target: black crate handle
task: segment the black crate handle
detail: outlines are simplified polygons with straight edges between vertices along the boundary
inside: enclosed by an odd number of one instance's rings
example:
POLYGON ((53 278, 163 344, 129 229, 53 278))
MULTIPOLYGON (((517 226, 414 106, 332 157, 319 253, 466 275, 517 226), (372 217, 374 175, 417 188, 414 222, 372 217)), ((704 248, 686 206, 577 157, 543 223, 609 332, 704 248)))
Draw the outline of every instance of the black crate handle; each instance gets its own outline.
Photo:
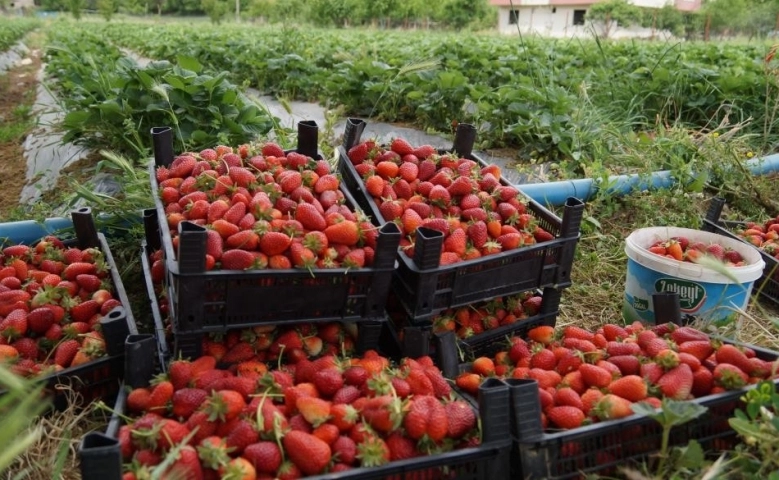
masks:
POLYGON ((315 120, 307 120, 298 122, 298 137, 297 152, 306 156, 315 157, 318 155, 318 126, 315 120))
POLYGON ((403 339, 401 347, 401 356, 412 358, 414 359, 429 355, 430 351, 430 331, 426 328, 414 326, 409 326, 404 328, 403 329, 403 339))
POLYGON ((122 457, 119 442, 117 439, 100 432, 90 432, 84 436, 79 446, 80 467, 82 480, 121 480, 122 476, 122 457))
POLYGON ((464 157, 471 156, 477 135, 476 127, 474 125, 465 123, 459 123, 456 128, 452 150, 459 155, 464 157))
POLYGON ((538 393, 538 384, 536 380, 528 379, 512 379, 505 380, 509 387, 511 402, 511 434, 518 442, 528 442, 533 441, 539 438, 543 435, 543 431, 541 419, 541 408, 538 393))
POLYGON ((82 207, 71 211, 71 217, 80 249, 99 247, 100 244, 97 230, 92 213, 91 207, 82 207))
POLYGON ((161 248, 161 243, 157 212, 155 208, 143 209, 143 213, 144 231, 146 244, 151 251, 158 250, 161 248))
POLYGON ((156 340, 153 334, 137 334, 128 336, 125 342, 125 384, 131 388, 136 388, 148 386, 156 369, 155 359, 156 355, 156 340))
POLYGON ((455 378, 459 372, 459 359, 457 345, 457 339, 454 331, 447 331, 434 334, 439 365, 445 378, 455 378))
POLYGON ((416 232, 414 254, 414 261, 420 270, 434 269, 438 267, 440 262, 441 249, 443 244, 444 236, 442 232, 425 227, 418 227, 416 232))
POLYGON ((347 151, 360 142, 361 136, 366 126, 366 122, 364 120, 356 118, 347 118, 345 128, 343 143, 343 148, 347 151))
POLYGON ((117 306, 100 320, 101 329, 105 340, 107 354, 111 356, 121 355, 124 351, 126 338, 131 334, 127 322, 127 312, 123 306, 117 306))
POLYGON ((493 442, 505 442, 510 434, 510 404, 509 399, 510 395, 508 385, 502 380, 495 378, 488 378, 479 386, 479 412, 482 424, 482 442, 485 444, 493 442))
POLYGON ((172 162, 174 158, 173 139, 173 131, 171 127, 153 127, 150 132, 152 137, 154 160, 156 166, 169 166, 172 162))
POLYGON ((705 219, 713 223, 718 223, 726 202, 724 198, 720 197, 715 197, 711 199, 705 218, 705 219))

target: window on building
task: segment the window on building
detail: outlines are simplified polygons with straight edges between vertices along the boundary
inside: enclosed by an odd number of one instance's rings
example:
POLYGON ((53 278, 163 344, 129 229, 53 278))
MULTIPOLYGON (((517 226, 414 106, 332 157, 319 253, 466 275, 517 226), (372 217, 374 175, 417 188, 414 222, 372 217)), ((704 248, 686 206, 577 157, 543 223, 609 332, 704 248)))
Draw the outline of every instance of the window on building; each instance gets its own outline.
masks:
POLYGON ((519 15, 519 10, 510 10, 509 13, 509 23, 510 25, 514 25, 518 23, 519 15))
POLYGON ((582 26, 585 24, 585 20, 586 10, 574 10, 573 13, 573 25, 576 26, 582 26))

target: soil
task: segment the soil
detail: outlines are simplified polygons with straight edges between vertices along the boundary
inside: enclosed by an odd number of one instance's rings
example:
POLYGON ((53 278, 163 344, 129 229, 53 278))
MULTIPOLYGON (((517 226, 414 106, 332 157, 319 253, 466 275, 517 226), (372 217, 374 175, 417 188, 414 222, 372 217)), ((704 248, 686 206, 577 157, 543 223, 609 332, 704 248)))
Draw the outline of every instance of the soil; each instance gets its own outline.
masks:
MULTIPOLYGON (((4 75, 0 77, 0 126, 19 121, 19 117, 15 112, 18 107, 26 105, 30 106, 34 102, 37 82, 36 75, 41 66, 40 50, 30 51, 31 64, 18 66, 10 70, 4 75)), ((26 182, 27 165, 22 146, 27 131, 17 137, 7 142, 0 142, 0 197, 0 218, 6 218, 11 211, 18 207, 20 194, 26 182)), ((28 131, 33 127, 32 122, 28 131)))

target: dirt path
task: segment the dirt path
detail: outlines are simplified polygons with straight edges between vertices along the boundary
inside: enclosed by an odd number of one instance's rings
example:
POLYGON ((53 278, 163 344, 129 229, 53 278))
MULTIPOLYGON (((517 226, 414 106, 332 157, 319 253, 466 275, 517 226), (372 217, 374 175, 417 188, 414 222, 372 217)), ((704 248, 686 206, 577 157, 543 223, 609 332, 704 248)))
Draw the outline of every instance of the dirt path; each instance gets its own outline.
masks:
POLYGON ((22 146, 26 135, 33 128, 31 107, 34 102, 37 83, 36 76, 41 67, 41 50, 31 50, 26 60, 8 70, 0 79, 0 160, 0 209, 0 219, 5 220, 19 205, 20 194, 26 182, 27 165, 22 146))

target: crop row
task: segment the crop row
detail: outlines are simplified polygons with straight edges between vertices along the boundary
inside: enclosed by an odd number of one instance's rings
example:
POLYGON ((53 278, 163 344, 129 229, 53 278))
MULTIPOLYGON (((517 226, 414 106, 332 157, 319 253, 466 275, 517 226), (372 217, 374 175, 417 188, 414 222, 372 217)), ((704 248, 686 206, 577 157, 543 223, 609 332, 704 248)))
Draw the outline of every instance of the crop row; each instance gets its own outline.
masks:
POLYGON ((374 115, 388 120, 412 122, 422 127, 448 131, 453 120, 480 124, 480 137, 491 145, 528 146, 540 152, 555 151, 567 156, 582 148, 586 156, 588 141, 600 137, 603 120, 619 120, 624 127, 635 129, 653 125, 657 118, 680 122, 699 128, 721 120, 723 103, 729 105, 730 120, 753 117, 753 128, 763 133, 768 83, 774 81, 764 61, 767 46, 761 44, 665 43, 569 41, 473 35, 465 39, 453 33, 346 31, 265 27, 207 26, 194 30, 185 25, 161 25, 121 24, 99 28, 101 35, 152 58, 174 60, 180 54, 194 57, 217 71, 229 71, 236 83, 246 82, 265 93, 344 106, 350 115, 374 115), (417 70, 412 67, 426 60, 438 60, 437 68, 417 70))
POLYGON ((25 34, 39 25, 38 21, 30 19, 20 19, 0 18, 0 53, 8 49, 16 43, 25 34))
POLYGON ((196 60, 176 62, 158 61, 142 67, 91 27, 53 30, 48 33, 50 45, 47 51, 47 78, 53 81, 53 88, 58 94, 67 113, 63 122, 66 141, 77 141, 95 146, 105 147, 140 158, 150 151, 151 141, 148 131, 151 127, 168 125, 177 127, 177 148, 196 148, 223 142, 240 144, 266 133, 272 128, 273 120, 267 112, 244 95, 240 88, 229 82, 227 73, 206 72, 196 60))

